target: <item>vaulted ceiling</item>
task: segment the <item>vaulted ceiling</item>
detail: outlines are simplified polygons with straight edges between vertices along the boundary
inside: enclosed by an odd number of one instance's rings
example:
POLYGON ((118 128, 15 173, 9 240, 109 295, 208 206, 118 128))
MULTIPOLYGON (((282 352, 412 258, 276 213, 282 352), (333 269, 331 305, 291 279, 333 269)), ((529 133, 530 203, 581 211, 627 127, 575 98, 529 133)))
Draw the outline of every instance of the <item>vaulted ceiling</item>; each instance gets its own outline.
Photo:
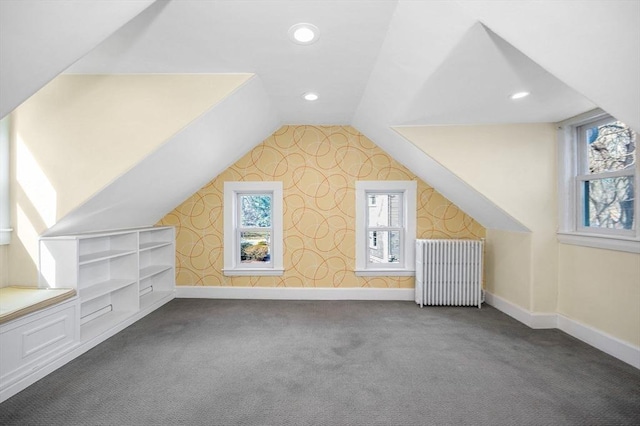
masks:
POLYGON ((86 230, 97 225, 103 228, 150 225, 282 124, 351 124, 488 228, 525 231, 525 227, 402 137, 394 128, 405 125, 444 125, 557 122, 599 106, 635 128, 640 129, 640 2, 636 1, 388 1, 238 1, 180 0, 78 1, 3 0, 0 4, 0 112, 3 117, 61 72, 72 74, 216 74, 249 73, 255 76, 146 158, 52 227, 51 232, 86 230), (300 21, 315 24, 321 33, 317 42, 309 45, 294 44, 288 37, 289 28, 300 21), (532 94, 516 103, 508 96, 524 89, 532 94), (301 96, 310 90, 319 94, 319 100, 308 103, 301 96), (111 199, 121 200, 114 208, 111 199))

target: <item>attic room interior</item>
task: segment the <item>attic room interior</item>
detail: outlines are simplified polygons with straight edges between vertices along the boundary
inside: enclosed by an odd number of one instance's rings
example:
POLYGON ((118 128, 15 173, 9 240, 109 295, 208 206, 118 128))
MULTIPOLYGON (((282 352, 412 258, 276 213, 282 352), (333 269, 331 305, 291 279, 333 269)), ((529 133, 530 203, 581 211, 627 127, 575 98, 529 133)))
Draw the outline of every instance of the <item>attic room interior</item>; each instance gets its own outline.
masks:
POLYGON ((335 425, 488 424, 640 424, 640 176, 636 150, 640 125, 640 0, 413 0, 262 0, 1 0, 0 5, 0 419, 3 424, 309 424, 335 425))

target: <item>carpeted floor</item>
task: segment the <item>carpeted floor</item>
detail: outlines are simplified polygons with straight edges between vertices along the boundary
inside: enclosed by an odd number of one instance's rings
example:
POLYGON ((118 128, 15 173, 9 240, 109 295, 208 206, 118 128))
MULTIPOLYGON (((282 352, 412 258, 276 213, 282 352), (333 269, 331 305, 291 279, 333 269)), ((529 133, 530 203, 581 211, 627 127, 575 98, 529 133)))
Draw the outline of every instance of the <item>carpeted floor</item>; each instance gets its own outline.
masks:
POLYGON ((299 301, 252 301, 176 299, 0 405, 0 425, 431 425, 640 425, 640 371, 556 330, 532 330, 492 308, 420 308, 411 302, 299 301))

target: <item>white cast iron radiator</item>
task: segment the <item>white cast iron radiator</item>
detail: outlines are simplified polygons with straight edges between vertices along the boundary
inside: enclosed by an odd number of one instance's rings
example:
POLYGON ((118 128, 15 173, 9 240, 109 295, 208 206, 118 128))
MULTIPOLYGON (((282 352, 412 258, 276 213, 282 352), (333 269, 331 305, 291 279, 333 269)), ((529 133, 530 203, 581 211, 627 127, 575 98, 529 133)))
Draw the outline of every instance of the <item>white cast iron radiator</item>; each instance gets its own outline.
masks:
POLYGON ((482 288, 484 240, 454 240, 432 239, 417 239, 416 244, 416 268, 415 301, 422 307, 426 305, 461 306, 476 306, 480 308, 483 298, 482 288))

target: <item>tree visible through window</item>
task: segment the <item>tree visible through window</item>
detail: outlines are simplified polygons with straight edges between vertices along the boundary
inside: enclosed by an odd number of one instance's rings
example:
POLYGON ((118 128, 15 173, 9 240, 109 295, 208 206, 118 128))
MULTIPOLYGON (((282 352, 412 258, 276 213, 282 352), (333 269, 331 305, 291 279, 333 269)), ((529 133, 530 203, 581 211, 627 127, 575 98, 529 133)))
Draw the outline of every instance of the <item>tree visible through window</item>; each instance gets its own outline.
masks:
POLYGON ((257 182, 247 181, 233 182, 229 181, 224 183, 224 266, 223 271, 226 276, 242 275, 247 276, 280 276, 284 273, 283 256, 283 186, 281 181, 261 181, 257 182))
POLYGON ((238 194, 239 207, 238 211, 240 216, 238 229, 240 245, 240 261, 244 263, 269 262, 271 255, 270 251, 272 230, 272 198, 270 194, 238 194))
POLYGON ((580 183, 582 222, 584 227, 630 230, 634 229, 635 214, 634 209, 635 200, 636 136, 635 132, 623 123, 610 117, 578 127, 579 149, 582 153, 581 170, 578 179, 580 183))

